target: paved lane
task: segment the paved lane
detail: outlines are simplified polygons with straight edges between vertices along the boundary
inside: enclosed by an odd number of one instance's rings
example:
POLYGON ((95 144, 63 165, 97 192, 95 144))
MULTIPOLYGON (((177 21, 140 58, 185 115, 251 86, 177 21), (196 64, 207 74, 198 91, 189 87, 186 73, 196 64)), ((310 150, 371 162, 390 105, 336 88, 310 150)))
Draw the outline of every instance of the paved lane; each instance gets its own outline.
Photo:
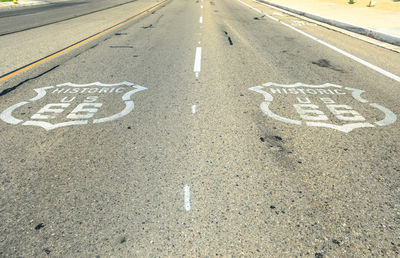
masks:
MULTIPOLYGON (((0 125, 1 215, 1 255, 6 256, 176 256, 234 255, 257 256, 397 256, 399 247, 399 125, 395 120, 400 108, 397 100, 400 93, 399 83, 273 20, 263 17, 238 1, 174 1, 87 45, 16 76, 2 83, 0 102, 1 121, 0 125), (52 128, 53 125, 72 121, 85 124, 52 128), (118 118, 112 116, 129 109, 118 118)), ((400 55, 306 23, 301 29, 394 74, 400 55)), ((276 11, 246 1, 267 13, 276 11)), ((284 16, 282 22, 295 23, 296 18, 284 16)))
MULTIPOLYGON (((64 51, 68 48, 77 44, 86 42, 88 38, 100 36, 113 27, 122 25, 134 17, 152 10, 154 6, 163 4, 163 1, 134 1, 123 5, 71 19, 41 27, 36 28, 12 34, 6 35, 0 37, 0 43, 2 46, 0 53, 4 61, 0 65, 0 82, 9 74, 19 69, 55 54, 64 51)), ((5 19, 4 24, 10 24, 13 20, 5 19)), ((25 17, 25 23, 29 24, 30 17, 25 17)), ((65 13, 71 14, 70 10, 65 13)))
POLYGON ((11 34, 17 32, 55 23, 88 14, 111 8, 121 6, 135 1, 129 0, 87 0, 87 1, 71 0, 67 1, 51 0, 46 4, 29 6, 21 8, 11 8, 13 9, 6 8, 0 9, 0 31, 0 35, 11 34))

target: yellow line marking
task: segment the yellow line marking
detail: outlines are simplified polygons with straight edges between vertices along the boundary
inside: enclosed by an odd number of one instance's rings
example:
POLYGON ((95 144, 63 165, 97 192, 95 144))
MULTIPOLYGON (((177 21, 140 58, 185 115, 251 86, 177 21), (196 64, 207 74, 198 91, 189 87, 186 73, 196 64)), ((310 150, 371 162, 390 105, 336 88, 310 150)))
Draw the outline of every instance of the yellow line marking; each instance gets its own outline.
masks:
POLYGON ((115 25, 86 39, 77 43, 74 44, 66 48, 61 51, 56 52, 52 54, 47 57, 34 62, 27 66, 20 68, 17 69, 13 72, 0 77, 0 82, 10 78, 37 65, 49 60, 57 56, 66 52, 83 44, 108 32, 115 29, 116 28, 121 26, 131 20, 143 14, 152 10, 165 3, 170 0, 164 0, 164 1, 150 8, 140 12, 115 25))

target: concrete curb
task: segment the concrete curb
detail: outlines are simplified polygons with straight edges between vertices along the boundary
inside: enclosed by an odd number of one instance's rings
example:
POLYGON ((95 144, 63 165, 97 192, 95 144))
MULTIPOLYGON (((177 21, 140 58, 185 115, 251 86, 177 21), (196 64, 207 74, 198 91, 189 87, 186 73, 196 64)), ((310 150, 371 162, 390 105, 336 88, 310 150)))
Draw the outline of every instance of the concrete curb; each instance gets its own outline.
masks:
POLYGON ((297 14, 315 20, 337 27, 353 32, 370 37, 371 38, 386 42, 400 47, 400 37, 398 37, 380 32, 367 28, 331 19, 326 18, 316 15, 288 7, 273 3, 263 0, 255 0, 255 1, 263 3, 297 14))

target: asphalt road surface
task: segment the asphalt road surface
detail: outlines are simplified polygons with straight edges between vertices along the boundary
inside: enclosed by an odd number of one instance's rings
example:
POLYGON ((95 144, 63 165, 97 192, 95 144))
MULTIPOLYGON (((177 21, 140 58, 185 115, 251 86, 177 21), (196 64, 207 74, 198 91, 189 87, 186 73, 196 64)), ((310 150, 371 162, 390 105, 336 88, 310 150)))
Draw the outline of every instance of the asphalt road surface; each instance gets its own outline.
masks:
POLYGON ((44 4, 28 6, 22 8, 0 9, 0 34, 1 36, 39 27, 74 18, 112 8, 134 2, 137 0, 60 0, 47 0, 48 4, 44 4))
MULTIPOLYGON (((331 257, 400 256, 400 140, 398 116, 400 112, 400 54, 310 23, 248 0, 170 0, 153 9, 142 12, 161 2, 138 0, 123 7, 104 10, 111 24, 118 24, 122 11, 127 17, 142 13, 123 24, 22 71, 16 68, 27 64, 24 59, 2 58, 2 72, 13 76, 0 77, 0 174, 1 178, 0 257, 121 257, 166 256, 331 257)), ((0 37, 0 42, 24 41, 27 32, 37 35, 37 44, 23 47, 7 54, 29 59, 33 50, 51 43, 48 39, 63 34, 64 30, 83 30, 73 18, 64 22, 0 37)), ((92 23, 98 12, 77 18, 82 23, 92 23)), ((89 36, 104 30, 93 26, 84 28, 89 36)), ((61 44, 42 57, 66 47, 61 44)))

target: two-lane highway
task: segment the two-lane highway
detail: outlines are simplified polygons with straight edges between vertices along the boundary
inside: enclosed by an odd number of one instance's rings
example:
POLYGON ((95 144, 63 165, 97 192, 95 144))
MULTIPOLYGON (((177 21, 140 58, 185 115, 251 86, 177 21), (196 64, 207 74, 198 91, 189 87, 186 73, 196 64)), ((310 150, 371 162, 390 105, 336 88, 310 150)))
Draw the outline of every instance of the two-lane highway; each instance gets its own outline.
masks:
MULTIPOLYGON (((0 170, 1 194, 0 255, 15 257, 55 256, 70 257, 216 256, 285 257, 398 256, 400 247, 399 230, 400 203, 399 188, 400 156, 398 115, 400 110, 399 54, 298 19, 252 1, 204 0, 171 0, 148 11, 142 11, 162 2, 149 3, 139 0, 134 3, 104 11, 109 14, 107 23, 120 22, 117 14, 132 15, 142 13, 122 25, 0 82, 0 170)), ((45 26, 24 32, 2 36, 0 40, 11 42, 25 33, 33 33, 45 38, 53 28, 45 26)), ((92 35, 104 29, 70 27, 65 24, 58 28, 92 35)), ((21 55, 28 60, 39 53, 21 48, 21 55)), ((63 43, 52 44, 54 52, 63 43)), ((12 64, 18 64, 5 60, 3 67, 12 64)), ((69 24, 80 23, 72 18, 69 24)))

